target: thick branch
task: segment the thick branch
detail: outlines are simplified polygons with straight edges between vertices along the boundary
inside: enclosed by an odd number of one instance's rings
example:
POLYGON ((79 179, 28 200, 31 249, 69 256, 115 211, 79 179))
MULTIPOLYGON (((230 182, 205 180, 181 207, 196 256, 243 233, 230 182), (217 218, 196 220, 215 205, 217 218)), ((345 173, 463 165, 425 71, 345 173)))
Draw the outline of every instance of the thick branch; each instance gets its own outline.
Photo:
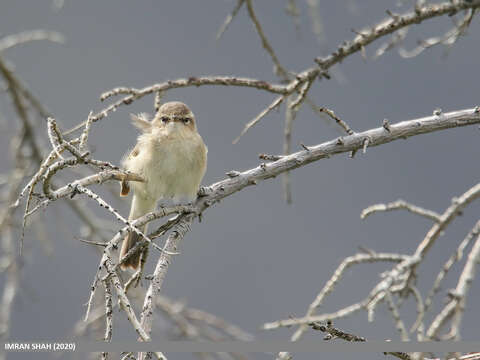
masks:
POLYGON ((474 108, 405 121, 390 125, 389 131, 382 127, 369 130, 333 140, 317 145, 308 147, 304 150, 285 156, 279 156, 279 160, 269 163, 264 163, 257 167, 243 172, 231 172, 231 178, 215 183, 209 187, 208 195, 202 198, 199 203, 199 208, 202 210, 214 203, 248 186, 253 185, 260 181, 275 177, 280 174, 336 154, 345 153, 362 149, 365 139, 369 139, 369 147, 373 147, 401 139, 426 133, 457 127, 471 125, 480 123, 480 112, 478 108, 474 108))
MULTIPOLYGON (((230 172, 231 178, 216 183, 205 189, 196 204, 199 211, 203 211, 214 203, 250 185, 255 184, 259 181, 272 178, 282 173, 335 154, 343 153, 361 149, 364 144, 364 140, 368 137, 370 146, 378 146, 398 139, 450 128, 480 123, 480 112, 475 108, 406 121, 391 125, 388 131, 382 126, 378 128, 350 135, 343 138, 326 142, 286 156, 281 156, 278 160, 268 164, 262 164, 255 168, 242 172, 230 172)), ((180 221, 173 230, 168 239, 155 269, 154 276, 146 295, 142 313, 141 324, 146 333, 150 334, 153 317, 153 308, 156 297, 159 293, 169 265, 171 257, 170 253, 175 251, 179 243, 189 228, 196 214, 183 214, 180 221)))

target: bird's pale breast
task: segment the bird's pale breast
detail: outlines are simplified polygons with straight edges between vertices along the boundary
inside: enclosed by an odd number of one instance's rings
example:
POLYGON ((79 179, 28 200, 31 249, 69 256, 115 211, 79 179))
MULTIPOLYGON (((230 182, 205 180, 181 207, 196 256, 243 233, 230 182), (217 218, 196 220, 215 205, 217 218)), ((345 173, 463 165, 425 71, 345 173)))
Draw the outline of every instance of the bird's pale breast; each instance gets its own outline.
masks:
POLYGON ((176 202, 184 200, 190 201, 194 200, 206 169, 206 149, 202 139, 198 133, 194 133, 187 137, 159 137, 145 134, 140 137, 136 149, 140 149, 135 157, 128 157, 123 164, 128 170, 139 173, 146 179, 146 183, 138 183, 132 184, 135 192, 145 197, 160 199, 172 199, 176 202))

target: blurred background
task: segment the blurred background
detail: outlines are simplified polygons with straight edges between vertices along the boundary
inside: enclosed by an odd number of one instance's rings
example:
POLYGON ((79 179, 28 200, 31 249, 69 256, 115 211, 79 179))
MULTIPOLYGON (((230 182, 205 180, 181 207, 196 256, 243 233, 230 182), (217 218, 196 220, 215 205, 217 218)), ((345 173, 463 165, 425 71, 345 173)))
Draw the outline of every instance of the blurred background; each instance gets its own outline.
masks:
MULTIPOLYGON (((412 253, 431 225, 430 221, 405 212, 382 213, 361 221, 360 212, 369 205, 402 199, 441 213, 451 204, 451 199, 464 193, 479 180, 479 130, 477 125, 419 136, 370 149, 351 160, 346 153, 291 171, 293 204, 287 205, 283 195, 281 177, 249 187, 205 211, 202 223, 196 222, 182 243, 179 256, 174 258, 162 290, 164 295, 220 316, 262 339, 288 339, 294 329, 260 330, 262 323, 305 314, 308 306, 345 257, 355 254, 360 246, 380 252, 412 253)), ((103 109, 99 94, 116 86, 141 87, 181 77, 208 75, 235 75, 279 82, 244 7, 218 42, 214 37, 236 0, 184 1, 66 0, 61 8, 50 0, 18 0, 0 2, 0 34, 5 35, 33 29, 56 30, 65 36, 65 45, 37 41, 13 48, 2 55, 14 65, 15 72, 67 130, 85 119, 90 111, 103 109)), ((480 25, 475 17, 466 34, 452 47, 436 46, 411 59, 404 59, 394 50, 373 61, 374 52, 388 37, 383 38, 366 48, 367 60, 355 53, 331 71, 332 80, 316 82, 309 95, 316 104, 330 108, 357 132, 380 126, 384 117, 393 122, 431 115, 436 107, 446 112, 480 105, 478 79, 480 25)), ((74 325, 82 318, 100 256, 93 247, 75 240, 82 236, 82 224, 62 199, 49 207, 40 216, 46 240, 39 241, 38 228, 27 227, 19 291, 11 315, 10 341, 74 339, 74 325)), ((227 171, 248 169, 259 165, 258 153, 280 154, 283 146, 284 107, 271 113, 233 145, 243 126, 273 100, 273 95, 253 89, 227 87, 202 87, 168 91, 164 101, 180 100, 188 104, 196 115, 199 131, 209 149, 205 185, 224 179, 227 171)), ((312 66, 314 57, 331 53, 338 44, 355 36, 352 30, 375 24, 385 17, 385 9, 401 12, 412 7, 412 1, 349 0, 320 1, 315 15, 305 1, 298 1, 298 27, 286 11, 287 1, 254 1, 256 13, 283 66, 297 72, 312 66)), ((125 152, 135 144, 137 134, 128 117, 131 112, 153 112, 153 96, 148 96, 94 124, 89 144, 95 158, 118 164, 125 152)), ((473 204, 446 230, 419 269, 419 289, 427 292, 441 267, 478 219, 480 202, 473 204)), ((331 312, 364 298, 379 279, 378 274, 390 268, 390 264, 373 264, 351 269, 320 311, 331 312)), ((339 129, 317 115, 306 105, 301 108, 294 123, 292 150, 300 150, 299 144, 315 145, 342 135, 339 129)), ((366 312, 334 322, 338 327, 374 340, 399 339, 390 313, 384 303, 377 308, 375 322, 368 324, 366 312)), ((9 172, 12 163, 6 154, 17 125, 7 96, 0 97, 0 172, 9 172)), ((403 46, 408 49, 415 47, 419 39, 440 35, 452 27, 452 19, 445 16, 412 27, 403 46)), ((462 329, 463 340, 478 340, 479 313, 475 308, 480 291, 477 280, 471 288, 462 329)), ((117 183, 95 189, 123 214, 128 215, 129 200, 119 197, 117 183)), ((113 341, 136 339, 136 335, 123 313, 116 311, 113 341)), ((400 310, 409 327, 415 319, 415 304, 410 298, 400 310)), ((156 337, 168 337, 171 326, 158 316, 156 337)), ((90 209, 112 226, 118 223, 91 201, 90 209)), ((462 263, 449 274, 444 290, 455 286, 462 263)), ((34 129, 46 139, 46 123, 38 120, 34 129)), ((152 272, 157 253, 151 252, 147 272, 152 272)), ((443 291, 436 299, 435 309, 439 310, 445 300, 443 291)), ((380 354, 355 354, 355 358, 384 358, 380 354)), ((305 337, 322 339, 323 335, 310 330, 305 337)), ((316 354, 297 354, 295 358, 316 359, 316 354)), ((345 358, 354 354, 328 354, 328 358, 345 358)), ((54 358, 52 354, 35 354, 36 359, 54 358)), ((190 358, 189 354, 171 354, 170 358, 190 358)), ((272 355, 252 354, 252 358, 269 359, 272 355)), ((7 358, 27 358, 26 354, 9 354, 7 358)), ((76 201, 89 202, 78 195, 76 201)))

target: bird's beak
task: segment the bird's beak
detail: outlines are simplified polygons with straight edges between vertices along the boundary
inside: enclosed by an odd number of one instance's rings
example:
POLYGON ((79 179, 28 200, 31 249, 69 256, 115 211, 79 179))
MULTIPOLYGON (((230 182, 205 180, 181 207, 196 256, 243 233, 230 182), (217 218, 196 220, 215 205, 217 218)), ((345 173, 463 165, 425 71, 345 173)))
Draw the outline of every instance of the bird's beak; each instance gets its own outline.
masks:
POLYGON ((181 132, 185 131, 185 127, 181 121, 179 120, 175 120, 173 121, 169 121, 167 125, 167 128, 170 133, 174 133, 181 132))
POLYGON ((172 130, 175 130, 179 128, 179 122, 177 121, 169 121, 167 125, 168 128, 172 130))

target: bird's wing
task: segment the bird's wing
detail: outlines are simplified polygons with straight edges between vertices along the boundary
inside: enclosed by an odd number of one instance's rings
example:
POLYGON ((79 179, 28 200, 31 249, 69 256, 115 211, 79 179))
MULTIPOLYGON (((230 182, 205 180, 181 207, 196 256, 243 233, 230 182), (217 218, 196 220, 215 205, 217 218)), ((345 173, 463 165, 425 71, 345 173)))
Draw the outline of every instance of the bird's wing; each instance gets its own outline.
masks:
POLYGON ((120 196, 123 197, 127 196, 130 190, 129 182, 124 179, 123 181, 122 179, 120 186, 121 184, 120 196))
POLYGON ((130 114, 131 120, 132 120, 132 124, 143 132, 150 132, 151 130, 152 125, 150 121, 149 120, 148 114, 144 113, 141 113, 137 115, 133 114, 130 114))
MULTIPOLYGON (((140 151, 139 149, 140 149, 139 145, 137 144, 124 159, 122 162, 125 168, 128 170, 129 166, 128 167, 128 162, 137 157, 140 151)), ((121 197, 127 196, 130 190, 129 182, 127 180, 123 179, 120 184, 121 185, 120 194, 121 197)))

